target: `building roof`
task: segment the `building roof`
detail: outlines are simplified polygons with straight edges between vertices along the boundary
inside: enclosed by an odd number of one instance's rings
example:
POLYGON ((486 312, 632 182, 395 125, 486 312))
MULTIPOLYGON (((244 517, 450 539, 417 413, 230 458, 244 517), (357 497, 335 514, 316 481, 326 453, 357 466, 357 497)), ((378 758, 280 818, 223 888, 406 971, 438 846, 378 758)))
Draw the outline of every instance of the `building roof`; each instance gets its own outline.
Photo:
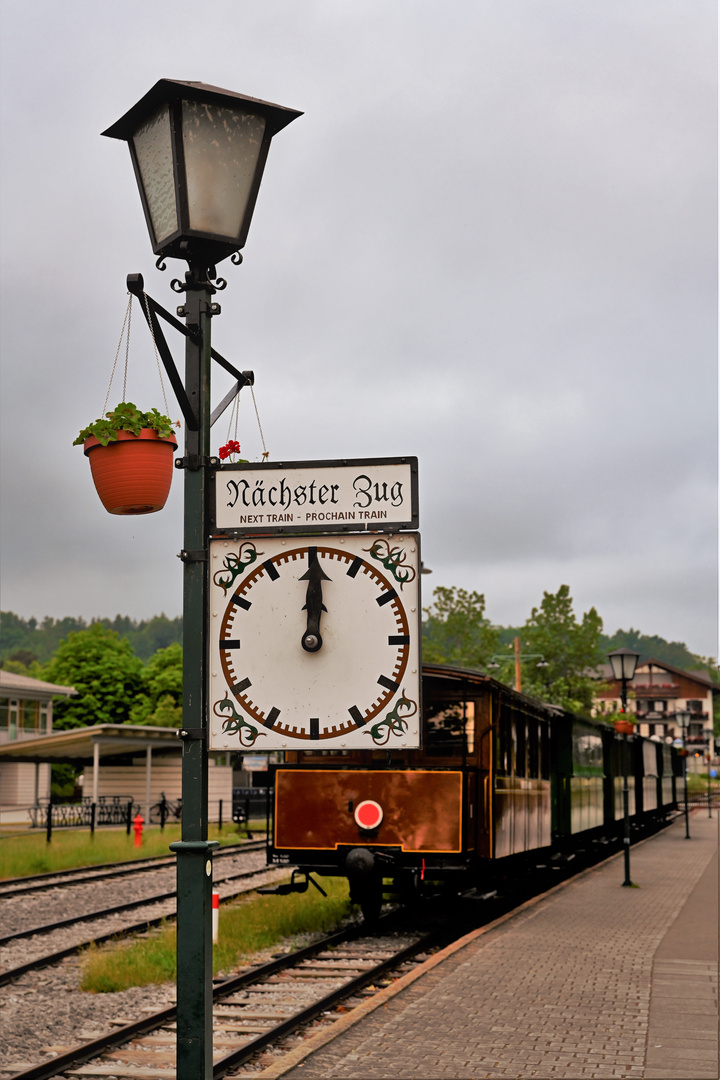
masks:
MULTIPOLYGON (((664 670, 698 683, 715 693, 720 693, 720 685, 714 682, 707 672, 700 670, 688 671, 674 666, 665 661, 661 661, 653 658, 649 658, 638 662, 638 668, 652 665, 653 667, 664 670)), ((596 668, 594 674, 603 681, 620 683, 614 677, 610 663, 602 663, 596 668)), ((627 685, 632 686, 637 677, 637 669, 636 675, 627 685)))
POLYGON ((664 661, 662 661, 652 658, 643 660, 639 666, 645 667, 651 665, 695 681, 700 683, 711 689, 715 692, 720 692, 720 685, 714 682, 707 672, 700 670, 687 671, 674 666, 664 661))
POLYGON ((22 696, 48 697, 57 696, 72 696, 78 693, 76 689, 70 686, 64 686, 13 673, 0 668, 0 696, 15 694, 22 696))
POLYGON ((177 731, 169 728, 121 724, 101 724, 90 727, 75 728, 32 739, 22 739, 0 745, 0 761, 53 762, 69 762, 79 764, 93 761, 94 745, 98 744, 100 758, 142 752, 148 748, 181 751, 182 744, 177 731))

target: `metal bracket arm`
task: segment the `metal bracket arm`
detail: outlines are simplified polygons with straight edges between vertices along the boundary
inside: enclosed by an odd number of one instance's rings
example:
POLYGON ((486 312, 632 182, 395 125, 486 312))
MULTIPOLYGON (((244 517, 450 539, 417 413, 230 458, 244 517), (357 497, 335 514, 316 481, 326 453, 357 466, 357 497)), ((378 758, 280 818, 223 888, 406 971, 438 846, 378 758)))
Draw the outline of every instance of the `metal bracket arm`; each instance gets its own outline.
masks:
POLYGON ((186 728, 178 730, 177 734, 180 739, 184 741, 206 741, 207 736, 207 732, 205 728, 186 728))
MULTIPOLYGON (((139 299, 143 314, 149 326, 188 428, 193 431, 198 431, 199 427, 195 411, 188 397, 158 319, 158 315, 182 335, 194 339, 198 336, 196 330, 182 323, 144 291, 144 280, 142 274, 129 274, 126 279, 128 291, 139 299)), ((211 414, 211 426, 218 419, 244 386, 254 384, 254 373, 250 371, 240 371, 213 348, 211 348, 211 358, 238 380, 235 386, 211 414)), ((211 305, 219 309, 219 305, 211 305)))

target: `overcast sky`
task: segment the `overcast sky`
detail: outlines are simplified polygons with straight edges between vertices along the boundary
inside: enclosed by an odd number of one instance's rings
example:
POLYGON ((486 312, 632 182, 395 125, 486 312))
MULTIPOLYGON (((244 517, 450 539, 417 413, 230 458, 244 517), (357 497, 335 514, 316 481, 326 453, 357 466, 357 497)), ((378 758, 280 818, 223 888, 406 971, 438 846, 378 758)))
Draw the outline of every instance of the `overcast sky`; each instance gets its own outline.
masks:
MULTIPOLYGON (((594 604, 609 632, 632 626, 717 656, 717 561, 716 4, 711 0, 222 0, 209 5, 185 0, 2 0, 2 606, 25 617, 181 614, 182 487, 178 475, 163 513, 125 520, 105 513, 92 487, 88 462, 72 440, 102 409, 126 306, 125 275, 142 271, 148 292, 173 311, 178 301, 168 286, 183 264, 156 272, 127 148, 99 135, 162 77, 202 81, 305 111, 273 142, 241 268, 221 264, 229 283, 213 328, 215 346, 240 368, 252 368, 266 442, 273 460, 417 454, 427 604, 433 587, 455 585, 484 592, 493 623, 522 624, 545 591, 569 584, 578 616, 594 604)), ((163 404, 150 340, 136 307, 127 395, 143 409, 163 404)), ((242 396, 240 442, 252 460, 262 452, 251 398, 242 396)), ((230 378, 221 373, 213 387, 216 401, 228 390, 230 378)), ((227 440, 227 422, 219 421, 212 450, 227 440)), ((111 392, 111 406, 122 399, 121 381, 111 392)))

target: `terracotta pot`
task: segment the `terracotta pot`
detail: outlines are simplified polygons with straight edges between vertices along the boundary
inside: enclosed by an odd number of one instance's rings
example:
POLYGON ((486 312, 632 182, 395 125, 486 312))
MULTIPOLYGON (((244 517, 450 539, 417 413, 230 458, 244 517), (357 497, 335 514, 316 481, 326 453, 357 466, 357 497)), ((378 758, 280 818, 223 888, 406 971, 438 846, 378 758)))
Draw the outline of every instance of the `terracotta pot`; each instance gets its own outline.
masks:
POLYGON ((173 456, 178 447, 174 434, 163 440, 154 429, 142 429, 138 437, 127 431, 118 431, 118 440, 103 447, 93 435, 84 441, 84 453, 88 456, 93 480, 100 499, 109 513, 120 515, 137 515, 155 512, 162 509, 168 497, 173 473, 173 456))
POLYGON ((614 727, 617 733, 621 734, 630 735, 633 733, 634 729, 633 723, 627 720, 616 720, 614 723, 614 727))

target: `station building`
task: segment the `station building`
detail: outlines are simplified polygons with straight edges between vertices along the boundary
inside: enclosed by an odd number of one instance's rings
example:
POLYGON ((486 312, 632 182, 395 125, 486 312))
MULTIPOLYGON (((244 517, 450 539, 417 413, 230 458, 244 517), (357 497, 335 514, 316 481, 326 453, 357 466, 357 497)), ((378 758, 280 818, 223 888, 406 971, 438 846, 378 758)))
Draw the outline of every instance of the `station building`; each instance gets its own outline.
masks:
MULTIPOLYGON (((76 690, 0 670, 0 822, 28 823, 33 816, 28 811, 49 802, 51 764, 68 762, 81 770, 79 779, 83 802, 133 802, 148 822, 158 816, 150 814, 164 796, 169 802, 177 804, 181 797, 182 779, 182 743, 176 731, 169 728, 122 724, 103 724, 60 731, 52 731, 52 701, 54 697, 75 695, 76 690)), ((208 793, 210 821, 231 820, 233 773, 230 754, 222 752, 210 755, 208 793)))
MULTIPOLYGON (((77 692, 73 687, 63 686, 13 673, 0 669, 0 749, 4 744, 21 743, 51 734, 53 721, 53 698, 74 696, 77 692)), ((50 796, 50 763, 0 759, 0 808, 27 806, 50 796)))
MULTIPOLYGON (((663 661, 650 659, 639 664, 632 681, 628 682, 628 712, 634 714, 639 735, 671 741, 682 739, 682 728, 675 715, 680 712, 688 712, 690 716, 686 739, 691 755, 698 753, 703 760, 708 755, 714 758, 713 719, 713 699, 720 689, 704 671, 685 671, 663 661)), ((610 663, 599 666, 596 675, 601 682, 594 699, 593 715, 601 717, 621 710, 621 683, 613 677, 610 663)))

